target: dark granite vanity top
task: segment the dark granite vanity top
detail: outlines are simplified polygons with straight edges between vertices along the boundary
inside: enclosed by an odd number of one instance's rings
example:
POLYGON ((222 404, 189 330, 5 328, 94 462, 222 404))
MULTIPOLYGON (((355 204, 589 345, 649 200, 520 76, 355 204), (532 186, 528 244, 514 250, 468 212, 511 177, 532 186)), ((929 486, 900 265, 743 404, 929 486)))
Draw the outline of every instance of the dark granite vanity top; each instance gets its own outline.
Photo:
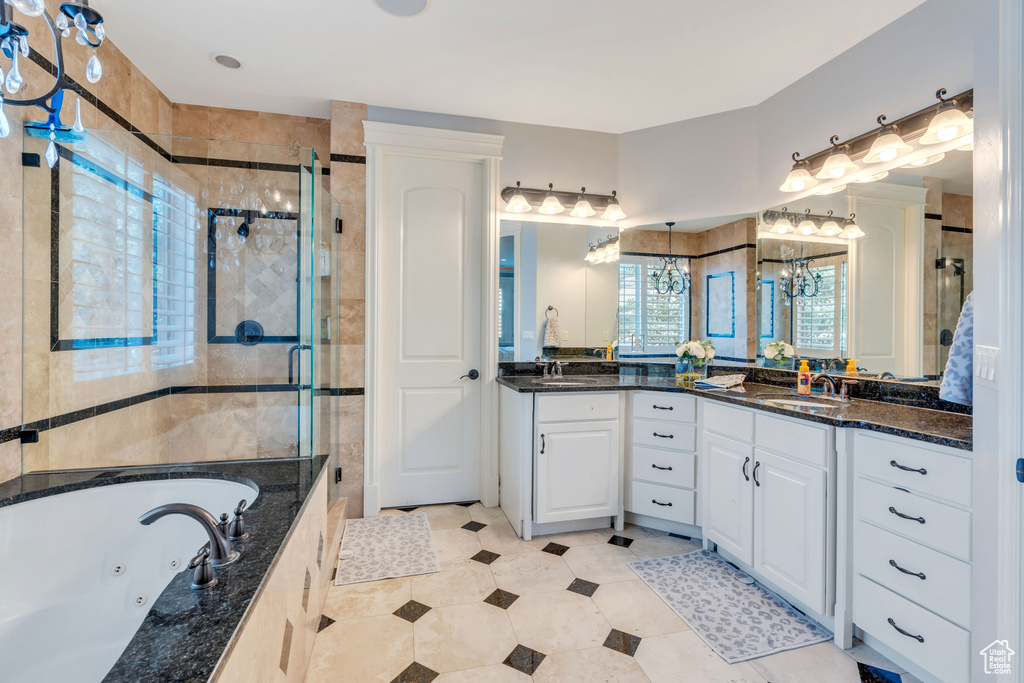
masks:
POLYGON ((674 378, 630 375, 568 376, 561 378, 542 379, 536 376, 505 376, 497 378, 498 383, 521 393, 546 393, 639 390, 688 393, 698 396, 837 427, 863 429, 969 451, 973 447, 972 416, 950 412, 853 398, 849 403, 837 403, 835 409, 782 405, 765 401, 766 396, 778 396, 794 392, 791 387, 746 383, 739 388, 726 391, 719 390, 687 389, 677 386, 674 378))
POLYGON ((328 458, 318 456, 310 460, 286 460, 199 464, 195 465, 28 474, 0 484, 0 507, 51 495, 100 486, 166 479, 195 478, 225 479, 258 486, 259 494, 246 515, 246 528, 250 538, 233 544, 243 554, 237 563, 216 570, 218 585, 201 592, 191 591, 192 570, 179 572, 154 603, 144 622, 103 681, 111 683, 163 683, 171 681, 204 682, 210 679, 248 614, 247 610, 258 593, 305 502, 328 458))

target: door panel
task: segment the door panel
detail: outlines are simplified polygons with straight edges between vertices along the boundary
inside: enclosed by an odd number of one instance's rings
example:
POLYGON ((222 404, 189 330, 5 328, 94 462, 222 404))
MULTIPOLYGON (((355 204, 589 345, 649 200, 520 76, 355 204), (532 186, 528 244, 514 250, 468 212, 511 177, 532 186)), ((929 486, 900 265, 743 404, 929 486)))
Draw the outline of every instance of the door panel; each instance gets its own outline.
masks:
POLYGON ((538 523, 586 519, 618 514, 618 421, 570 423, 538 423, 536 449, 536 488, 534 520, 538 523))
POLYGON ((753 486, 752 474, 754 450, 752 446, 713 434, 705 433, 703 443, 705 495, 707 502, 707 517, 703 520, 705 536, 738 559, 749 564, 753 558, 753 502, 751 490, 753 486))

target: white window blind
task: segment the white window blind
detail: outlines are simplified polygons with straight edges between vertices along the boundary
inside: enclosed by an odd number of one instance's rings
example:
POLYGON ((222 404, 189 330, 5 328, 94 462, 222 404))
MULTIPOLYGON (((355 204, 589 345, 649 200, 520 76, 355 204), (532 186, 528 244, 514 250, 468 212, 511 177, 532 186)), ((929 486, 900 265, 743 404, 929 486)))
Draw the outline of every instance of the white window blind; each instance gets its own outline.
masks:
POLYGON ((650 275, 661 263, 660 258, 642 257, 623 257, 619 263, 619 353, 667 354, 674 353, 676 343, 688 339, 689 316, 688 307, 690 293, 659 294, 653 285, 650 275))
POLYGON ((194 199, 161 177, 153 175, 153 230, 154 326, 156 334, 152 356, 153 367, 160 368, 181 365, 192 361, 195 356, 195 275, 197 226, 195 222, 196 209, 194 199))
POLYGON ((820 275, 821 281, 817 297, 798 297, 795 302, 794 346, 799 354, 812 356, 840 355, 845 344, 842 338, 842 322, 845 315, 844 297, 837 297, 837 293, 845 289, 841 282, 843 264, 813 266, 808 269, 809 276, 820 275))

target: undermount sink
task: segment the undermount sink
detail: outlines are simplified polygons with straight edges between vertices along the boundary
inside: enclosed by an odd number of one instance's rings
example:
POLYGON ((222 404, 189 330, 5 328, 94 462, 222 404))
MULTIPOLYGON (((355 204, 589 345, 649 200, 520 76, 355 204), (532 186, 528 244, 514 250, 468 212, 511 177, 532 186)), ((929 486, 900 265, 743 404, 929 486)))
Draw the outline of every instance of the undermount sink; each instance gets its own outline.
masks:
POLYGON ((786 405, 805 407, 826 408, 830 409, 840 407, 845 401, 839 398, 824 396, 803 397, 795 394, 777 394, 756 397, 762 400, 772 403, 786 405))
POLYGON ((596 379, 591 378, 557 377, 538 378, 539 383, 551 386, 580 386, 594 384, 598 383, 596 379))
POLYGON ((832 409, 838 407, 834 404, 828 403, 821 403, 810 400, 782 399, 772 399, 764 398, 765 401, 776 404, 803 407, 823 408, 832 409))

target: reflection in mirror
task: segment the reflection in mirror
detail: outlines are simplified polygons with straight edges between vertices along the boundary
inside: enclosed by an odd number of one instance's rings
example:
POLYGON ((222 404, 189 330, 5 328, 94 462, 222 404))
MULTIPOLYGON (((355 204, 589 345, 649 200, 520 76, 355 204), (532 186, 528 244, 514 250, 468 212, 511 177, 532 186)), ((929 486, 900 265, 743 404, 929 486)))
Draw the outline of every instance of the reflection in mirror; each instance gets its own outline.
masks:
POLYGON ((761 213, 758 220, 757 364, 774 365, 764 360, 764 349, 772 341, 783 341, 794 346, 799 357, 812 359, 812 367, 843 372, 851 358, 863 376, 894 376, 902 381, 927 382, 941 379, 962 307, 973 288, 973 192, 972 153, 955 149, 918 166, 892 169, 882 181, 850 184, 840 192, 803 198, 790 207, 777 206, 761 213), (841 231, 826 225, 831 213, 841 231), (854 222, 860 230, 849 229, 854 222))

